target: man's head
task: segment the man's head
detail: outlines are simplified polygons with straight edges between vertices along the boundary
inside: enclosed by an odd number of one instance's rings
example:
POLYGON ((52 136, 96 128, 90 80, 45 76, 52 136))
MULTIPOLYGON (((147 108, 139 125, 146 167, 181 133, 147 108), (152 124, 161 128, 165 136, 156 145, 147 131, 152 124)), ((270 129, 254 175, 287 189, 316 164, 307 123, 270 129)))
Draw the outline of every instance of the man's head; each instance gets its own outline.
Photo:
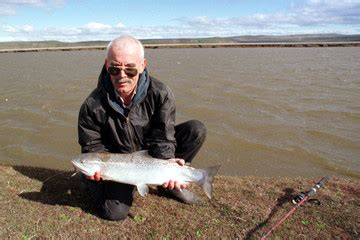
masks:
POLYGON ((140 41, 130 36, 123 36, 116 38, 110 42, 107 48, 107 53, 106 57, 105 62, 106 67, 110 75, 111 81, 115 89, 121 97, 125 98, 131 96, 137 85, 139 79, 139 75, 143 72, 146 66, 147 61, 144 57, 144 49, 140 41))

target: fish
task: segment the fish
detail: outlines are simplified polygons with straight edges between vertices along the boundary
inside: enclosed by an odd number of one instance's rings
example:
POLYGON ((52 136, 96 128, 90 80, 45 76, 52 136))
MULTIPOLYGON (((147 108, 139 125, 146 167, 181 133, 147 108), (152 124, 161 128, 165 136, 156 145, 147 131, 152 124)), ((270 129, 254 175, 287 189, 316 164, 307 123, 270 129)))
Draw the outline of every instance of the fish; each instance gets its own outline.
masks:
POLYGON ((77 172, 80 172, 87 176, 94 176, 95 172, 99 171, 103 180, 113 181, 132 185, 136 186, 137 190, 142 197, 146 196, 148 194, 150 185, 162 185, 170 180, 174 180, 182 184, 194 183, 202 187, 206 195, 210 200, 213 189, 212 183, 221 165, 212 166, 204 169, 197 169, 186 165, 182 166, 175 162, 151 157, 147 150, 130 153, 87 153, 81 154, 77 157, 71 160, 71 162, 77 172))

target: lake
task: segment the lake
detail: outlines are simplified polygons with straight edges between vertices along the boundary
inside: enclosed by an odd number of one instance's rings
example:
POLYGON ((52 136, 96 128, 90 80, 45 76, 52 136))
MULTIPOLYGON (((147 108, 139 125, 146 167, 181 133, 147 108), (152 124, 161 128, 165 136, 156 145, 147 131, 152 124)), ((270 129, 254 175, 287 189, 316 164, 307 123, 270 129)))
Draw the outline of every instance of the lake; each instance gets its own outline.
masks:
MULTIPOLYGON (((208 129, 207 140, 194 161, 194 167, 204 167, 216 164, 223 164, 219 174, 235 176, 321 176, 326 174, 360 178, 360 48, 355 47, 321 48, 249 48, 145 49, 150 74, 168 84, 175 94, 177 106, 177 123, 191 119, 198 119, 205 123, 208 129)), ((105 57, 105 51, 88 51, 5 53, 0 53, 0 116, 0 163, 14 165, 27 165, 39 167, 59 169, 72 169, 70 159, 79 154, 80 148, 77 142, 77 117, 80 106, 97 84, 97 79, 105 57)))

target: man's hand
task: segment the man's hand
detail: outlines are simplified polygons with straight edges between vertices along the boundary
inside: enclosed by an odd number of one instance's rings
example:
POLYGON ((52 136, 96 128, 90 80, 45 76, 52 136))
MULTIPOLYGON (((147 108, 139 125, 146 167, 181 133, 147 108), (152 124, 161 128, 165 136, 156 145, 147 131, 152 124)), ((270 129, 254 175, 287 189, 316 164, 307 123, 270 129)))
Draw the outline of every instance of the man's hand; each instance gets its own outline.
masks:
MULTIPOLYGON (((179 190, 187 188, 189 186, 186 184, 180 184, 179 182, 171 180, 168 180, 170 181, 164 183, 162 186, 167 189, 172 190, 174 189, 179 190)), ((175 159, 170 159, 167 161, 171 161, 176 163, 180 165, 180 166, 184 166, 185 164, 185 160, 183 159, 173 158, 175 159)))
POLYGON ((86 178, 90 180, 97 181, 98 181, 102 180, 101 175, 99 171, 96 171, 94 175, 95 176, 87 176, 86 178))

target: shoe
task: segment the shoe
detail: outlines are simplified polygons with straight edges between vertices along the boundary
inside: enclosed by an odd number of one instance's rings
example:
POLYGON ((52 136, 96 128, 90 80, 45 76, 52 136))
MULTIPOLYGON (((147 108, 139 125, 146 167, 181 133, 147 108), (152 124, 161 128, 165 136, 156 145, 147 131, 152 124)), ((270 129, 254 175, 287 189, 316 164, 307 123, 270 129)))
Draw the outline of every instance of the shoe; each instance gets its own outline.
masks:
POLYGON ((165 189, 162 187, 158 187, 158 191, 159 195, 166 196, 164 197, 172 198, 186 204, 200 204, 202 203, 202 199, 199 196, 192 192, 186 189, 178 190, 175 189, 171 190, 165 189))

